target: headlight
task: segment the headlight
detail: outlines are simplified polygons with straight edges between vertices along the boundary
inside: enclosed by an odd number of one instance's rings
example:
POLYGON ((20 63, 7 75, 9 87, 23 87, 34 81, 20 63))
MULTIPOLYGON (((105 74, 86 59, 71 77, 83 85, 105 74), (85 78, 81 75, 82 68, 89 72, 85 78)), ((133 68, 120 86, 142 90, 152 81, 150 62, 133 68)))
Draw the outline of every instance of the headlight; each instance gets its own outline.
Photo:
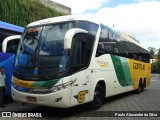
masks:
POLYGON ((71 81, 60 85, 55 86, 49 89, 53 92, 56 92, 61 90, 64 89, 65 89, 71 86, 76 80, 73 80, 75 81, 71 81))

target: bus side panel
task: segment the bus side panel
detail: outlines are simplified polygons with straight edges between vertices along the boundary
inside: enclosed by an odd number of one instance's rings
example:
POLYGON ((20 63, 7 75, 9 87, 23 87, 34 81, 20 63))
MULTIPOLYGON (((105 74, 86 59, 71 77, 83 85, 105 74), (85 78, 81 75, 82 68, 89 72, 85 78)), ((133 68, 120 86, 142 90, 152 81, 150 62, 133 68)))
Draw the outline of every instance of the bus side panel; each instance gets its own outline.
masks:
POLYGON ((118 94, 133 90, 134 89, 133 87, 133 83, 131 75, 131 73, 129 65, 128 58, 121 57, 116 55, 110 55, 113 63, 114 69, 115 73, 116 71, 117 82, 116 80, 117 84, 117 89, 118 93, 117 91, 118 94))
POLYGON ((151 74, 151 64, 149 64, 151 63, 147 64, 146 70, 147 70, 146 74, 147 72, 146 85, 147 86, 151 85, 150 84, 151 74))
POLYGON ((6 83, 7 88, 6 91, 6 95, 11 95, 11 81, 13 70, 14 63, 15 57, 15 55, 11 53, 1 53, 0 51, 0 66, 3 66, 5 69, 6 83))
POLYGON ((102 55, 91 60, 90 67, 89 65, 88 70, 91 70, 92 71, 91 74, 90 91, 90 100, 93 100, 95 88, 97 84, 99 81, 103 81, 105 82, 106 90, 106 97, 111 96, 117 94, 116 84, 118 83, 114 82, 115 81, 117 80, 115 74, 114 68, 112 63, 111 60, 110 55, 106 54, 105 54, 103 55, 102 55))
POLYGON ((142 80, 142 84, 146 78, 146 85, 147 87, 150 83, 151 68, 151 67, 150 63, 141 62, 136 60, 129 59, 129 63, 132 79, 134 84, 132 85, 134 85, 134 89, 138 89, 139 85, 139 81, 142 80))

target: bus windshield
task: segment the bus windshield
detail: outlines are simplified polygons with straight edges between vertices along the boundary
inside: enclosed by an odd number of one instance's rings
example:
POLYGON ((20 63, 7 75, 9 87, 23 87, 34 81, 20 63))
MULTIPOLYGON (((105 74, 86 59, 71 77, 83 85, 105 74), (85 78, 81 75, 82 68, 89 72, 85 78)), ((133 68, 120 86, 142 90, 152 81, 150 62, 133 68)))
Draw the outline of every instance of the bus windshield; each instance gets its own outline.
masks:
POLYGON ((40 67, 42 68, 43 66, 43 73, 48 74, 61 72, 66 71, 67 68, 69 55, 68 50, 65 50, 64 47, 64 39, 66 32, 70 29, 75 27, 75 22, 71 21, 73 22, 66 22, 54 24, 38 27, 27 28, 22 40, 22 41, 19 47, 18 53, 18 60, 16 63, 17 66, 25 66, 40 67))

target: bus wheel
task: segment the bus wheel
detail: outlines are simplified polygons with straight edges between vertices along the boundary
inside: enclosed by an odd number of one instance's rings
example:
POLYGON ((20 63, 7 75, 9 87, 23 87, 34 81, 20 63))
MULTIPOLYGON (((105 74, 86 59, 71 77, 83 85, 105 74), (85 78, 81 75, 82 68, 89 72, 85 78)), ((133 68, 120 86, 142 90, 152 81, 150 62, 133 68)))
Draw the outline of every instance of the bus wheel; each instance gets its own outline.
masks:
POLYGON ((142 91, 142 85, 143 87, 141 80, 139 83, 139 86, 137 90, 136 91, 137 94, 140 94, 142 91))
POLYGON ((104 99, 104 95, 105 97, 104 92, 105 94, 103 87, 101 85, 97 84, 95 90, 94 94, 94 98, 90 105, 90 108, 95 109, 99 109, 103 103, 104 99))
POLYGON ((142 85, 142 91, 144 91, 144 89, 146 86, 146 82, 145 79, 142 85))

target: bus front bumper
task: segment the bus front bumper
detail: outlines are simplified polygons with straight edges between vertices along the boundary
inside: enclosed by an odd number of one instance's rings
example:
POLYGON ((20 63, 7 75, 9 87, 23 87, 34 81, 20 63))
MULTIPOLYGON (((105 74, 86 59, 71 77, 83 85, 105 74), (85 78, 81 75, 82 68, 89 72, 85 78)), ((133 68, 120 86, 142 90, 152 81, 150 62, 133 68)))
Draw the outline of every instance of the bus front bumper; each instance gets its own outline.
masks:
POLYGON ((62 108, 66 108, 71 107, 70 98, 71 94, 70 96, 71 91, 71 87, 69 87, 65 89, 55 92, 46 94, 37 94, 29 93, 21 92, 12 87, 11 88, 11 92, 13 100, 21 103, 28 103, 40 105, 53 107, 62 108))

